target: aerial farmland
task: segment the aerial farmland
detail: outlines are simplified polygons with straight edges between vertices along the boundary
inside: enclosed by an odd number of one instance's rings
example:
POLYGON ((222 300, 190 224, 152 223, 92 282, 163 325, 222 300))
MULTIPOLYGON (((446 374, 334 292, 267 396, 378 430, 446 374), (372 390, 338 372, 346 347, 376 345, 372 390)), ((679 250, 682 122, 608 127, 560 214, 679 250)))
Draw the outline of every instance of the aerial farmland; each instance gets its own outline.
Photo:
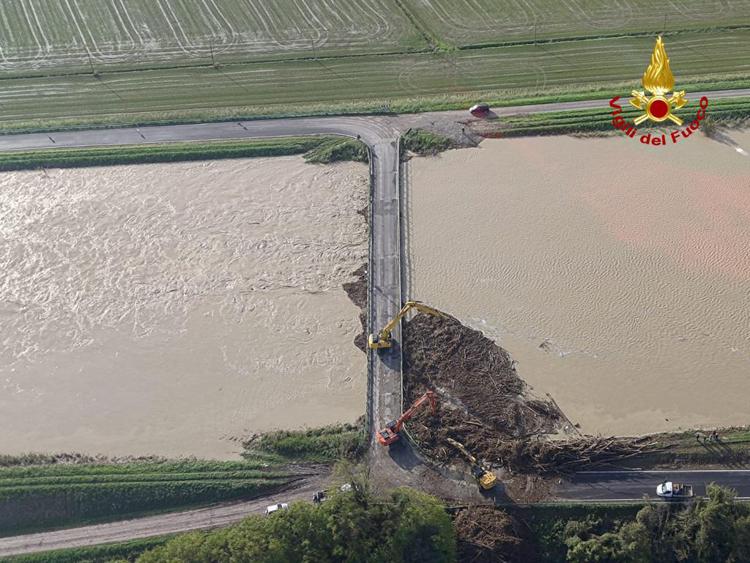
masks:
POLYGON ((675 57, 674 70, 683 84, 702 84, 719 79, 728 85, 745 83, 750 67, 750 29, 737 14, 750 13, 747 2, 738 0, 716 9, 714 1, 673 2, 667 16, 652 11, 648 2, 635 0, 613 6, 607 2, 586 3, 506 2, 455 0, 378 0, 367 3, 239 0, 207 0, 202 2, 127 0, 45 2, 37 0, 12 0, 4 3, 0 28, 3 87, 0 97, 0 125, 7 130, 22 130, 45 122, 61 128, 89 124, 118 124, 286 115, 461 107, 468 100, 480 97, 503 103, 527 99, 555 98, 611 89, 642 71, 642 52, 648 49, 654 33, 667 32, 672 53, 693 53, 692 57, 675 57))

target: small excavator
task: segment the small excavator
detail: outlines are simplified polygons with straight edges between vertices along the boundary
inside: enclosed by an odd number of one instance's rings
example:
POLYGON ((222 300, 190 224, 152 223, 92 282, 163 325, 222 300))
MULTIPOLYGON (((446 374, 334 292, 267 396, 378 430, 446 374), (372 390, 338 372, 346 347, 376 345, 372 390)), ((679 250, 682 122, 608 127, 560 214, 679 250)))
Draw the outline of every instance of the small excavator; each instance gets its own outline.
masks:
POLYGON ((389 446, 399 440, 399 435, 404 423, 413 417, 422 405, 429 402, 434 415, 437 408, 437 396, 435 392, 431 391, 427 391, 411 405, 411 407, 402 414, 398 419, 387 424, 385 428, 377 432, 377 439, 380 444, 384 446, 389 446))
POLYGON ((482 489, 487 490, 493 489, 497 482, 497 478, 495 474, 481 465, 475 457, 469 453, 467 449, 459 442, 450 438, 446 438, 446 441, 462 453, 463 456, 466 457, 470 464, 472 474, 479 484, 482 489))
POLYGON ((403 317, 412 309, 438 317, 448 317, 445 314, 418 301, 407 301, 396 316, 377 334, 369 334, 368 345, 370 349, 381 349, 390 348, 392 344, 391 339, 391 333, 395 328, 403 317))

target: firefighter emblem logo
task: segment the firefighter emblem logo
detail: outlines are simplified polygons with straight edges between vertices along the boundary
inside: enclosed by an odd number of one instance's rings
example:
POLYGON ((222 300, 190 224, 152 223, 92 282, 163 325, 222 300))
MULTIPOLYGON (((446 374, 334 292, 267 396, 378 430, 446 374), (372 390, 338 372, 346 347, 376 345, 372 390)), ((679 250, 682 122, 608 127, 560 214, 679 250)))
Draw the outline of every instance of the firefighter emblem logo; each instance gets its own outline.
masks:
POLYGON ((651 93, 650 97, 642 91, 632 90, 630 104, 639 110, 643 110, 642 114, 634 119, 635 126, 649 119, 657 123, 669 120, 678 125, 682 125, 683 120, 672 113, 673 109, 680 109, 686 104, 685 91, 674 92, 674 78, 670 68, 669 61, 662 38, 658 36, 651 58, 651 62, 643 75, 642 84, 645 90, 651 93), (668 97, 669 91, 673 94, 668 97))

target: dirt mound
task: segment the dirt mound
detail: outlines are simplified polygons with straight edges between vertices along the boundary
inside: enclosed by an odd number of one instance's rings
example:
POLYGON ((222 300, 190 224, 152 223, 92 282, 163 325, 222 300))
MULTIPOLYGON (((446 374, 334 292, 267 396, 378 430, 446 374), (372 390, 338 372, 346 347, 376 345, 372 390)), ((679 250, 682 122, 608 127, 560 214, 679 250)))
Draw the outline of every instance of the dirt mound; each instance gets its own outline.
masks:
POLYGON ((522 541, 516 533, 513 519, 504 511, 488 506, 474 506, 460 510, 454 517, 454 526, 457 536, 457 560, 478 563, 516 562, 521 560, 521 547, 522 541))
POLYGON ((407 401, 413 401, 428 389, 437 390, 442 406, 435 415, 422 411, 408 426, 409 433, 438 460, 443 461, 458 457, 458 452, 446 444, 445 437, 454 438, 482 457, 495 462, 501 462, 501 455, 515 441, 529 436, 554 432, 564 421, 562 414, 553 402, 534 398, 518 375, 509 354, 480 332, 464 326, 455 318, 440 318, 419 314, 404 325, 404 370, 407 401))

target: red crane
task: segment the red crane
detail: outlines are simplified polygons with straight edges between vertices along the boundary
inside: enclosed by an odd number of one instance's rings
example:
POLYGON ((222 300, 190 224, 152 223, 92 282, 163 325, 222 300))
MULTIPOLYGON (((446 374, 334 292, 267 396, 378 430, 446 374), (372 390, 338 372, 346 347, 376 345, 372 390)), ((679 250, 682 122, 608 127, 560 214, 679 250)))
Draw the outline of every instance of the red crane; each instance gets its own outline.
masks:
POLYGON ((429 401, 433 414, 434 414, 437 408, 437 396, 435 392, 431 391, 427 391, 411 405, 411 407, 401 415, 398 419, 387 424, 385 428, 377 432, 377 439, 380 444, 386 446, 390 445, 399 440, 399 433, 407 420, 411 419, 422 405, 429 401))

